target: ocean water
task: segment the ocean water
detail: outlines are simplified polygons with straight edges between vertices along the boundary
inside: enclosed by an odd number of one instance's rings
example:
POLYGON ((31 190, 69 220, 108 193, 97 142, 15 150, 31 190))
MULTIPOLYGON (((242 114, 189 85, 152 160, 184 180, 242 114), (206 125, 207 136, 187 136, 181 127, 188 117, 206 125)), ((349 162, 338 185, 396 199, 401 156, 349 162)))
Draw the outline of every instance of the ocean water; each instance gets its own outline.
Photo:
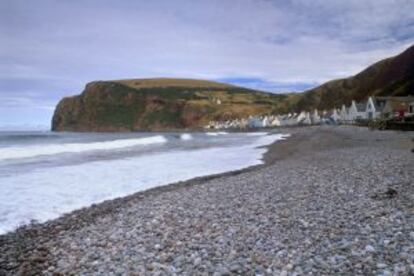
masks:
POLYGON ((265 132, 243 133, 212 132, 206 133, 58 133, 36 131, 32 132, 0 132, 0 235, 32 221, 41 222, 56 218, 65 213, 106 200, 124 196, 159 186, 196 177, 236 170, 263 163, 261 159, 266 151, 264 146, 287 137, 281 134, 269 134, 265 132))

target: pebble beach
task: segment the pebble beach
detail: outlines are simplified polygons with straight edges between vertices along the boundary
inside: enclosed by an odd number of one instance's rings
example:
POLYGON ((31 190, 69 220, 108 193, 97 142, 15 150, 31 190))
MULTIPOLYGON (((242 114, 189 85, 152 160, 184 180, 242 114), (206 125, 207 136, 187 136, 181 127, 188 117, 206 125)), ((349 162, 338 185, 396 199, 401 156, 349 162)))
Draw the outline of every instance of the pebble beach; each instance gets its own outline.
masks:
POLYGON ((348 126, 315 126, 281 129, 277 131, 291 135, 288 139, 272 144, 265 156, 265 164, 238 171, 200 178, 156 188, 126 197, 108 201, 75 211, 55 220, 44 223, 25 226, 0 237, 0 275, 235 275, 414 275, 414 151, 414 132, 372 131, 365 128, 348 126))

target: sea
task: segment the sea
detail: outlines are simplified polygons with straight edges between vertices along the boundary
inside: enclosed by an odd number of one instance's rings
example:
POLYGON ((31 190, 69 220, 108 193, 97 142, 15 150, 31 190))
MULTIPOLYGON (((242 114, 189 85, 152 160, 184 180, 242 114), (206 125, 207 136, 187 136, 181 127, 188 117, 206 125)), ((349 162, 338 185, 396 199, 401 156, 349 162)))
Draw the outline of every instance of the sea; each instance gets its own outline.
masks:
POLYGON ((217 174, 241 169, 263 163, 262 159, 268 145, 275 141, 285 139, 288 135, 263 132, 239 133, 216 132, 190 133, 58 133, 47 131, 0 131, 0 235, 12 231, 18 227, 34 222, 38 223, 53 219, 74 210, 107 200, 125 196, 159 186, 202 176, 217 174))

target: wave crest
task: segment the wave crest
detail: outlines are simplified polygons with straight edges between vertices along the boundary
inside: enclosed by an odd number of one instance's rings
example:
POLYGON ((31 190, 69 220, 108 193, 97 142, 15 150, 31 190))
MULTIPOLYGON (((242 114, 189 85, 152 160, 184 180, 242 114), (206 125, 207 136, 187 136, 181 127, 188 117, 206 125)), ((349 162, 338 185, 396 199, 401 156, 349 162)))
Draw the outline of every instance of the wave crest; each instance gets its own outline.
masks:
POLYGON ((229 132, 220 131, 218 132, 206 132, 206 135, 211 136, 227 135, 228 133, 229 132))
POLYGON ((192 140, 193 138, 194 137, 190 134, 186 133, 185 134, 181 134, 180 137, 181 140, 192 140))
POLYGON ((64 153, 78 153, 90 151, 119 149, 141 145, 145 145, 168 142, 164 136, 158 135, 149 137, 133 139, 124 139, 109 141, 85 143, 77 143, 57 144, 40 146, 40 145, 24 147, 16 147, 0 148, 0 160, 14 159, 29 158, 38 156, 59 154, 64 153))

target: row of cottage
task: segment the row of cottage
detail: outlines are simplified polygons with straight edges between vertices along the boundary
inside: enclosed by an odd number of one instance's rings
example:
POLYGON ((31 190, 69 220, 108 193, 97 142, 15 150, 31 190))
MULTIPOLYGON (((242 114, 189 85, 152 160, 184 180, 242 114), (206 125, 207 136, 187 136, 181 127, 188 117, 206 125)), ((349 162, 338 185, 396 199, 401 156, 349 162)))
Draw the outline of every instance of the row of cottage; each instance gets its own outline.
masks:
POLYGON ((329 111, 321 111, 315 110, 312 112, 303 111, 299 113, 292 113, 281 115, 274 115, 252 116, 246 118, 222 121, 212 121, 205 127, 211 129, 255 128, 302 125, 323 124, 353 124, 359 120, 373 120, 379 118, 386 118, 399 117, 414 116, 414 97, 371 97, 365 102, 356 103, 354 100, 348 108, 343 104, 341 109, 335 108, 329 111))

